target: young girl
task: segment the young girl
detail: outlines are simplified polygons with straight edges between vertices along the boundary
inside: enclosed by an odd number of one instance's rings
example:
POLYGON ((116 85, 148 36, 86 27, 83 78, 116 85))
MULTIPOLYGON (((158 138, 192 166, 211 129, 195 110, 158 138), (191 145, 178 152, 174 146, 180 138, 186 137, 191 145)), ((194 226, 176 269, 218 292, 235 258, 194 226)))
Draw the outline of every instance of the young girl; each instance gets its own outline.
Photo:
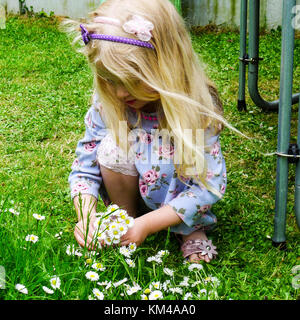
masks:
POLYGON ((216 217, 210 210, 213 204, 223 197, 226 185, 226 169, 219 142, 219 135, 225 123, 222 114, 222 105, 215 86, 206 76, 193 49, 183 20, 169 0, 106 0, 83 24, 68 19, 62 24, 77 33, 74 43, 80 41, 84 45, 78 50, 86 56, 94 77, 94 92, 91 106, 85 118, 86 131, 84 138, 79 141, 76 151, 77 158, 73 163, 69 181, 78 219, 74 232, 77 242, 83 247, 85 243, 85 229, 89 227, 87 243, 93 241, 93 220, 95 216, 97 200, 100 195, 105 205, 113 203, 123 208, 135 218, 133 227, 121 238, 121 245, 132 243, 141 244, 147 236, 170 227, 180 240, 183 256, 191 261, 209 261, 217 256, 216 248, 204 233, 216 225, 216 217))

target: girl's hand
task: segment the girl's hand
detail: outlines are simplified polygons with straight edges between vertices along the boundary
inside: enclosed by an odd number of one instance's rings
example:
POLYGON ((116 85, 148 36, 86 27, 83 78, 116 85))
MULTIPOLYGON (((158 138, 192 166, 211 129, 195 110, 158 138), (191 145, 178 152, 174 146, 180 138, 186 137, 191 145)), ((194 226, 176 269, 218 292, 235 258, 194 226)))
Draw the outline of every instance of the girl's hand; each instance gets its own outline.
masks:
POLYGON ((95 244, 97 244, 97 240, 95 240, 93 235, 95 231, 94 224, 95 219, 95 215, 90 215, 89 221, 88 222, 86 218, 78 222, 75 227, 74 234, 76 240, 80 246, 85 247, 85 246, 89 249, 95 249, 95 244), (86 224, 89 222, 89 225, 86 224))
POLYGON ((133 227, 128 230, 126 234, 121 237, 120 245, 122 246, 126 246, 130 244, 130 243, 134 243, 138 246, 144 241, 149 234, 149 230, 148 225, 143 217, 144 216, 142 216, 135 219, 133 227))

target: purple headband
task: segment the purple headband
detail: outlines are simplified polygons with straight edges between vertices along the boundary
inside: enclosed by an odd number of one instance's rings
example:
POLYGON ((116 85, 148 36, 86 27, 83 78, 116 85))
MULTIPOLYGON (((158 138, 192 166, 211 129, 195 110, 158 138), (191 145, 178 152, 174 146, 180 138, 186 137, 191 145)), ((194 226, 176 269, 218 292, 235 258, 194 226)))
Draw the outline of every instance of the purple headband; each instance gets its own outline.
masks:
POLYGON ((138 40, 131 38, 116 36, 101 34, 92 34, 87 31, 85 27, 81 24, 80 27, 81 29, 82 39, 85 44, 85 45, 89 43, 89 41, 93 39, 110 41, 115 42, 123 43, 153 49, 155 49, 153 45, 151 43, 144 41, 138 40))

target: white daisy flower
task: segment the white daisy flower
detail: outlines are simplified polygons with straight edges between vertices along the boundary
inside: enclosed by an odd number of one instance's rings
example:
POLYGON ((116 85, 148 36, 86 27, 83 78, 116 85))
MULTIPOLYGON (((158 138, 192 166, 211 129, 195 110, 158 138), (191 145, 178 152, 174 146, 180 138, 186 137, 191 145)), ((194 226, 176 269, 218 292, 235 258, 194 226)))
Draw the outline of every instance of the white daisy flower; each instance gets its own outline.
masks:
POLYGON ((22 284, 16 284, 15 289, 24 294, 28 294, 28 289, 22 284))
POLYGON ((166 280, 162 285, 162 289, 166 292, 168 292, 169 288, 168 290, 168 286, 170 285, 170 280, 166 280))
POLYGON ((25 239, 27 241, 29 241, 35 243, 39 240, 38 236, 37 236, 33 234, 30 234, 26 236, 25 239))
POLYGON ((136 243, 131 243, 128 245, 128 249, 131 253, 136 251, 137 245, 136 247, 136 243))
POLYGON ((109 282, 107 280, 102 282, 97 282, 97 285, 104 286, 106 286, 109 282))
POLYGON ((118 205, 114 204, 110 205, 109 205, 106 210, 106 213, 109 213, 114 212, 120 209, 118 205))
POLYGON ((158 280, 158 282, 152 282, 150 286, 152 289, 152 285, 156 290, 157 288, 157 290, 161 288, 161 284, 158 280))
POLYGON ((164 268, 163 270, 166 275, 173 277, 174 275, 174 271, 168 268, 164 268))
POLYGON ((177 293, 182 295, 183 293, 183 292, 182 288, 176 287, 174 288, 169 288, 169 291, 173 293, 174 294, 176 294, 177 293))
POLYGON ((202 289, 199 291, 201 294, 205 294, 206 295, 207 294, 207 290, 206 289, 202 289))
POLYGON ((93 264, 92 263, 92 268, 98 271, 104 271, 106 269, 102 263, 97 263, 97 262, 93 264))
POLYGON ((189 271, 192 271, 196 269, 197 270, 202 270, 203 268, 203 266, 201 264, 197 263, 193 263, 189 265, 188 268, 189 271))
POLYGON ((95 288, 94 287, 93 292, 94 296, 99 300, 104 300, 104 295, 99 289, 95 288))
POLYGON ((147 295, 143 294, 141 296, 141 300, 148 300, 148 299, 147 295))
POLYGON ((202 280, 197 280, 196 282, 195 280, 191 286, 194 287, 200 284, 202 284, 202 280))
POLYGON ((119 248, 119 252, 126 257, 130 258, 129 257, 131 256, 131 252, 129 250, 126 246, 122 246, 119 248))
POLYGON ((82 249, 75 249, 75 245, 74 244, 72 245, 68 245, 66 250, 66 254, 70 256, 70 255, 74 256, 75 255, 80 257, 81 255, 82 257, 82 253, 79 251, 82 249))
POLYGON ((61 231, 60 232, 55 234, 55 239, 56 237, 59 241, 61 239, 61 235, 64 233, 61 231))
POLYGON ((135 262, 131 259, 125 259, 125 260, 129 267, 134 268, 135 266, 135 262))
POLYGON ((188 280, 189 282, 189 277, 184 277, 184 280, 182 282, 181 281, 179 285, 181 286, 185 286, 188 287, 189 285, 188 280))
POLYGON ((126 278, 123 279, 115 283, 113 283, 113 285, 115 288, 123 284, 127 281, 129 280, 126 278))
POLYGON ((34 218, 40 221, 45 219, 45 216, 35 213, 33 215, 34 218))
POLYGON ((107 236, 103 239, 104 241, 107 245, 111 245, 113 243, 113 239, 108 236, 107 236))
POLYGON ((160 290, 156 290, 152 292, 151 292, 148 298, 150 299, 148 300, 155 300, 163 298, 163 295, 161 291, 160 290))
POLYGON ((45 292, 49 294, 53 294, 54 292, 55 291, 45 286, 42 286, 42 288, 45 292))
POLYGON ((147 262, 153 262, 153 261, 159 264, 162 263, 162 259, 156 256, 152 256, 147 258, 147 262))
POLYGON ((183 298, 183 300, 187 300, 193 297, 192 295, 193 294, 189 292, 185 294, 183 298))
POLYGON ((140 290, 141 290, 141 288, 138 284, 134 283, 134 285, 132 287, 128 286, 126 287, 128 287, 127 291, 126 291, 128 295, 131 295, 135 293, 140 290))
POLYGON ((169 251, 167 250, 160 250, 157 254, 158 257, 162 257, 165 256, 169 254, 169 251))
POLYGON ((118 224, 118 231, 121 236, 127 233, 128 229, 127 225, 119 223, 118 224))
POLYGON ((99 280, 99 276, 96 272, 90 271, 85 274, 86 278, 92 281, 97 281, 99 280))
POLYGON ((134 224, 134 218, 130 217, 128 217, 128 218, 124 220, 125 226, 126 224, 128 228, 131 228, 134 224))
POLYGON ((50 283, 53 289, 60 289, 61 283, 60 278, 55 275, 56 276, 54 276, 50 279, 50 283))
POLYGON ((21 215, 20 214, 20 213, 15 210, 16 209, 10 208, 8 211, 13 214, 17 216, 21 215))

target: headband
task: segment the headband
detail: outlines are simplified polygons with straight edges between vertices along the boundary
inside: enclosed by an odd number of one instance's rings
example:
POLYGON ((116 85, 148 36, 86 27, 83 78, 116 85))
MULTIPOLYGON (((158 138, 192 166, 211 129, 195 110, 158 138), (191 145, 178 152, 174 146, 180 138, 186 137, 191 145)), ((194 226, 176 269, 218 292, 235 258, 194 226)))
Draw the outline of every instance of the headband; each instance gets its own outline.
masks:
MULTIPOLYGON (((123 30, 128 33, 135 35, 139 40, 125 37, 108 35, 104 34, 97 34, 89 33, 85 27, 81 24, 80 26, 81 30, 82 38, 85 45, 89 43, 89 41, 93 39, 98 40, 103 40, 122 43, 144 47, 152 49, 155 49, 153 45, 149 41, 152 36, 151 31, 154 27, 150 21, 146 20, 140 16, 134 15, 131 20, 128 21, 122 25, 123 30)), ((97 23, 110 24, 121 28, 121 22, 117 19, 106 17, 96 17, 93 21, 97 23)))

